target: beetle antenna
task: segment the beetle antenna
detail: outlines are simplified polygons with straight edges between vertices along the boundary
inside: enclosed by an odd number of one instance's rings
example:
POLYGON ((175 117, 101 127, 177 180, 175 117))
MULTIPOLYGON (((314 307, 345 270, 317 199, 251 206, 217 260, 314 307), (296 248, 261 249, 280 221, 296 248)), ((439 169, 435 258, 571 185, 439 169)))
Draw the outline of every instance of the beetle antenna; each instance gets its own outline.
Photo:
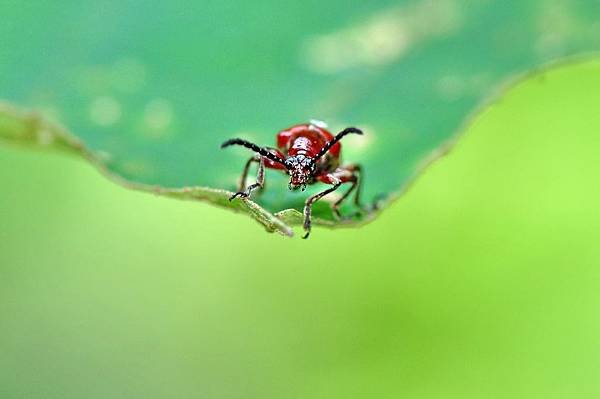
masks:
POLYGON ((325 144, 313 159, 316 161, 320 158, 327 153, 327 151, 344 137, 348 134, 353 133, 361 135, 363 134, 362 130, 354 127, 348 127, 343 130, 336 135, 333 139, 325 144))
POLYGON ((285 163, 285 160, 274 154, 268 150, 264 148, 260 147, 255 144, 245 140, 236 138, 225 141, 220 147, 223 148, 233 145, 240 145, 250 149, 255 152, 273 161, 281 164, 287 167, 285 163))

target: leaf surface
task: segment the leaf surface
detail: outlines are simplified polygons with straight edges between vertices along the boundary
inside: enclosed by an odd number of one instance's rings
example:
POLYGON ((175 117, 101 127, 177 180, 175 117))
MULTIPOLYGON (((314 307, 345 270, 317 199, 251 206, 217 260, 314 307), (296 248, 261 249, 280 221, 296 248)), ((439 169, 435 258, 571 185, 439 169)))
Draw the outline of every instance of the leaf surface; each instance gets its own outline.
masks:
MULTIPOLYGON (((241 148, 219 149, 220 142, 232 137, 242 137, 266 146, 274 146, 275 134, 281 129, 313 119, 326 121, 333 132, 350 125, 361 127, 366 134, 343 139, 343 161, 361 163, 365 172, 363 195, 368 212, 346 222, 335 222, 326 201, 315 206, 316 223, 332 226, 361 224, 372 219, 387 203, 398 196, 426 164, 445 152, 470 119, 520 77, 539 71, 556 60, 596 52, 600 47, 600 4, 593 0, 476 1, 443 0, 346 2, 341 0, 285 2, 271 0, 207 2, 190 1, 151 3, 129 0, 119 2, 69 1, 32 3, 24 7, 7 4, 0 5, 4 21, 0 28, 3 44, 0 50, 0 97, 6 102, 0 109, 0 135, 4 140, 60 148, 83 155, 112 178, 129 187, 178 198, 206 201, 249 214, 270 230, 292 235, 290 224, 298 224, 305 197, 324 188, 317 184, 303 194, 287 191, 287 176, 269 170, 266 189, 251 201, 228 201, 250 152, 241 148)), ((342 212, 354 214, 351 203, 342 212)))

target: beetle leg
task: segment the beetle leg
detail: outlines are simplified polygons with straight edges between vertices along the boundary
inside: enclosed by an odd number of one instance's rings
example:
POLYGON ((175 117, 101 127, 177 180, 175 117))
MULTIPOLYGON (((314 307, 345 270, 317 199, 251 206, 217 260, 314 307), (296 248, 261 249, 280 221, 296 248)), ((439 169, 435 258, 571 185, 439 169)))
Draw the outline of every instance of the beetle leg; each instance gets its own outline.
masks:
POLYGON ((238 192, 233 195, 228 199, 231 201, 238 197, 247 198, 251 195, 252 191, 260 187, 261 189, 264 185, 265 175, 265 169, 264 158, 261 156, 256 156, 248 160, 244 168, 238 192), (244 190, 245 181, 247 177, 248 172, 250 165, 254 162, 258 162, 259 164, 256 181, 255 183, 250 185, 244 190))
POLYGON ((350 187, 332 206, 332 210, 334 214, 334 216, 338 219, 343 219, 343 218, 339 210, 339 207, 342 202, 353 192, 358 185, 359 184, 359 180, 358 178, 354 178, 348 182, 352 182, 350 187))
POLYGON ((246 163, 244 167, 238 187, 238 191, 244 191, 245 185, 245 184, 249 170, 251 164, 255 162, 259 162, 259 156, 252 156, 246 163))
MULTIPOLYGON (((339 210, 339 207, 344 200, 356 189, 356 192, 354 198, 354 203, 358 208, 362 209, 360 202, 360 195, 362 183, 361 169, 360 165, 352 165, 346 168, 342 168, 344 173, 350 172, 352 176, 344 178, 345 182, 349 182, 352 183, 351 187, 344 193, 342 197, 335 202, 332 206, 333 213, 338 219, 342 219, 342 216, 339 210)), ((360 212, 357 212, 349 217, 353 217, 360 212)))
POLYGON ((306 233, 303 237, 305 240, 310 235, 311 229, 311 221, 312 205, 324 196, 334 191, 339 188, 342 183, 338 178, 333 182, 333 186, 323 191, 308 198, 305 203, 304 212, 304 224, 303 226, 306 233))

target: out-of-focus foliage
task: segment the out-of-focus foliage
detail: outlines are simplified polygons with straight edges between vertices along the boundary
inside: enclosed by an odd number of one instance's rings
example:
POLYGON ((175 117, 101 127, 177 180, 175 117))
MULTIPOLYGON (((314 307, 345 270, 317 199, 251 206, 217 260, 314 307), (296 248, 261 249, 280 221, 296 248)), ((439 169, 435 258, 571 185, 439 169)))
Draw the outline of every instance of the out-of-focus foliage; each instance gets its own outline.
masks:
MULTIPOLYGON (((344 158, 364 165, 366 179, 363 196, 369 202, 395 198, 426 162, 440 154, 470 117, 506 83, 553 60, 600 49, 600 5, 592 0, 500 0, 484 1, 434 0, 349 2, 345 0, 286 2, 268 0, 145 2, 139 0, 111 1, 67 1, 4 2, 0 5, 2 45, 0 49, 0 97, 21 108, 35 110, 21 121, 13 122, 21 113, 0 114, 0 136, 16 141, 31 139, 48 147, 57 136, 59 143, 81 143, 86 146, 74 148, 120 181, 136 187, 160 186, 160 192, 179 193, 192 186, 190 197, 248 212, 270 229, 289 234, 290 229, 271 214, 288 209, 301 210, 305 196, 287 191, 285 175, 268 174, 268 189, 255 199, 259 205, 230 203, 225 200, 235 185, 248 153, 243 150, 219 151, 220 142, 237 135, 270 146, 278 129, 314 118, 327 121, 333 130, 354 124, 366 130, 365 136, 345 139, 344 158), (23 137, 9 127, 16 125, 53 127, 45 130, 26 130, 23 137), (78 138, 56 134, 59 123, 78 138)), ((324 203, 314 211, 322 223, 332 218, 328 207, 324 203)), ((298 221, 298 214, 287 210, 285 221, 298 221)))

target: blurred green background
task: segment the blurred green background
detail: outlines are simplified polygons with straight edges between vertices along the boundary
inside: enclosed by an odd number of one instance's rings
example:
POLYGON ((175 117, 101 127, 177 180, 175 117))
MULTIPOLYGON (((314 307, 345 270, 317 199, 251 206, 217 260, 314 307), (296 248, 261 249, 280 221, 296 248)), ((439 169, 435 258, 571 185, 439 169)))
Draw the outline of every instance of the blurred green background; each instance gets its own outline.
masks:
POLYGON ((308 242, 267 234, 251 219, 203 204, 170 200, 127 190, 109 182, 88 164, 74 158, 0 146, 0 398, 588 398, 600 396, 600 257, 599 234, 600 62, 586 62, 534 77, 516 88, 475 120, 451 154, 434 164, 401 199, 365 228, 333 231, 317 228, 308 242))

